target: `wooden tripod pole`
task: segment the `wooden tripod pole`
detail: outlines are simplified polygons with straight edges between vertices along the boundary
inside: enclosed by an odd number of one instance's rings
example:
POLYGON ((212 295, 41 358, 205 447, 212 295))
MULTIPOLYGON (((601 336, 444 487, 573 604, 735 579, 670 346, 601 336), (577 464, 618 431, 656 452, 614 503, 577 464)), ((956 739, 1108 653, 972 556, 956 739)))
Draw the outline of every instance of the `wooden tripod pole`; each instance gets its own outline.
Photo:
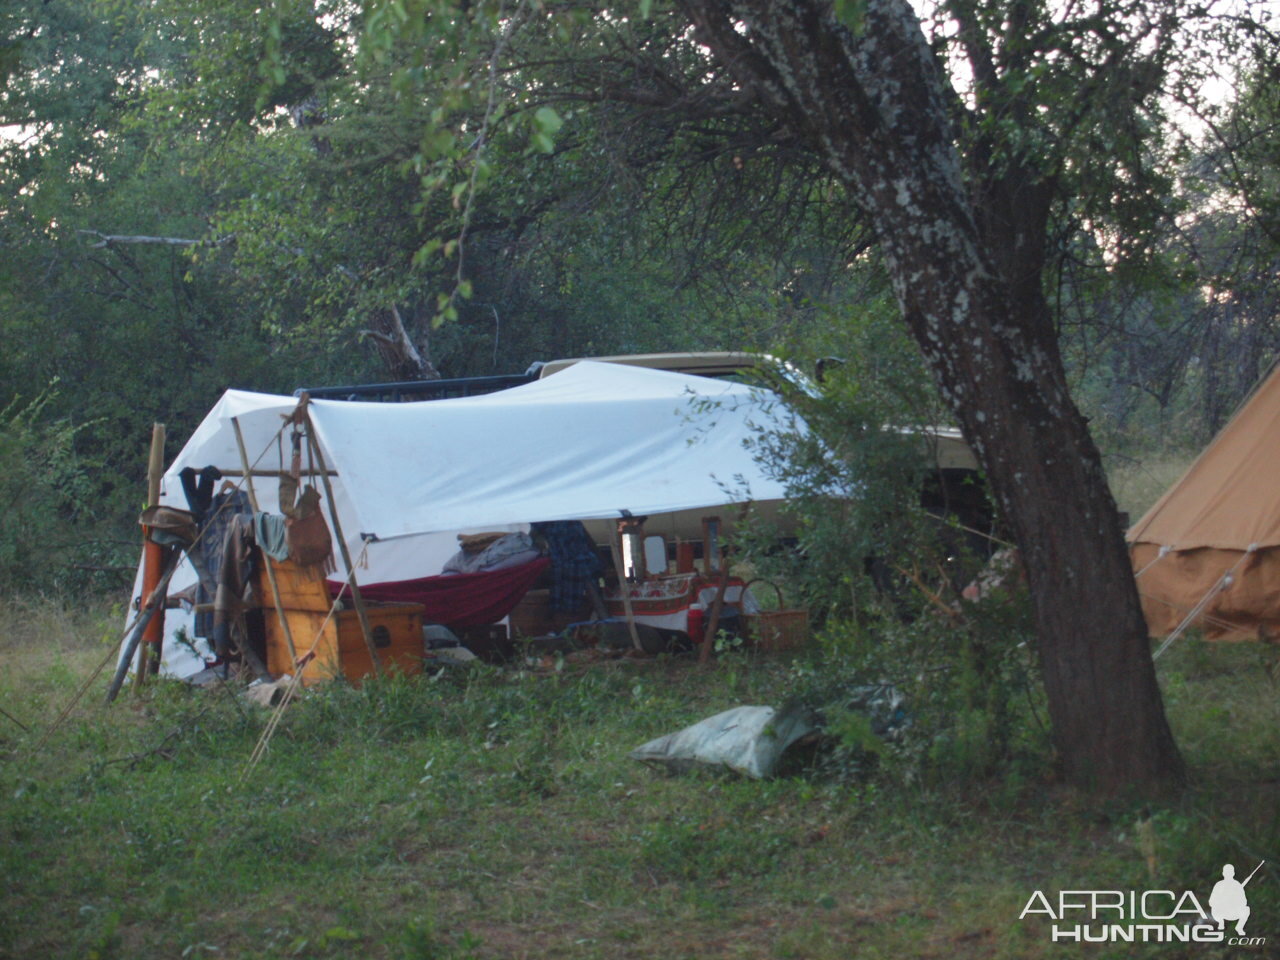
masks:
MULTIPOLYGON (((273 560, 263 551, 263 557, 277 615, 292 663, 296 665, 298 659, 288 619, 283 606, 275 573, 273 560)), ((251 470, 238 418, 231 418, 245 475, 247 493, 252 507, 255 513, 260 512, 260 507, 256 497, 251 470)))
POLYGON ((374 643, 366 606, 356 581, 356 573, 341 526, 336 507, 336 502, 326 462, 316 437, 314 425, 305 406, 310 399, 304 394, 300 404, 304 409, 307 437, 310 451, 319 469, 329 507, 334 536, 337 540, 347 572, 348 580, 361 629, 375 672, 380 675, 382 671, 381 661, 374 643))

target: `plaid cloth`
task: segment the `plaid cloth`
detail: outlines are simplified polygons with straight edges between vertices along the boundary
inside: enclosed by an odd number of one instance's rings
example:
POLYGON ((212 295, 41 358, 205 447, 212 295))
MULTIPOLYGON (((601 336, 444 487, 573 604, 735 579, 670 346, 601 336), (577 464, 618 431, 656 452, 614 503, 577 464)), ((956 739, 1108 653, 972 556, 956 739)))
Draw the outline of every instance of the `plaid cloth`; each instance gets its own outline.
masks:
POLYGON ((533 532, 545 540, 552 563, 552 585, 550 593, 550 610, 554 613, 575 613, 583 607, 588 584, 600 576, 602 567, 594 545, 581 521, 551 521, 531 524, 533 532))

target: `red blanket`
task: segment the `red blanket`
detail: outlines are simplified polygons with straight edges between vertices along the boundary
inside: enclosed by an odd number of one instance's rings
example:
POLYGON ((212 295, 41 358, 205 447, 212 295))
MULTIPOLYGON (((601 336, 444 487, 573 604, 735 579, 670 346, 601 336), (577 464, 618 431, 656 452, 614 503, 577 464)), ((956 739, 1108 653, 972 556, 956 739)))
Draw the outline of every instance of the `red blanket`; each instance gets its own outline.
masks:
MULTIPOLYGON (((550 558, 543 557, 526 564, 490 572, 427 577, 411 580, 360 585, 361 596, 371 602, 420 603, 424 606, 424 622, 444 624, 453 627, 467 627, 494 623, 506 616, 516 605, 550 563, 550 558)), ((330 593, 335 596, 346 584, 336 581, 327 581, 330 593)))

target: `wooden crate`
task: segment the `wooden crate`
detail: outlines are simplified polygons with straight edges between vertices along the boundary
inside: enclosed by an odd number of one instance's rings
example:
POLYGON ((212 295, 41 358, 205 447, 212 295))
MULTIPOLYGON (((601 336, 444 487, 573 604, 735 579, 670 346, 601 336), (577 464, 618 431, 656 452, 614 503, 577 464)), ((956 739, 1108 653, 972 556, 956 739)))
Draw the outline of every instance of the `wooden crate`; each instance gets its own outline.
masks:
POLYGON ((509 614, 510 632, 511 637, 534 637, 560 632, 571 623, 578 622, 592 617, 585 606, 579 613, 551 613, 550 589, 530 589, 509 614))
MULTIPOLYGON (((356 682, 374 671, 356 610, 338 610, 329 618, 330 598, 324 581, 303 576, 291 561, 268 561, 275 564, 276 579, 297 654, 301 658, 314 649, 316 655, 301 674, 304 685, 340 677, 356 682)), ((383 668, 411 674, 421 673, 423 662, 422 606, 418 604, 366 604, 371 631, 383 668)), ((265 568, 261 566, 255 586, 263 610, 268 668, 273 675, 294 672, 283 628, 276 613, 265 568)))

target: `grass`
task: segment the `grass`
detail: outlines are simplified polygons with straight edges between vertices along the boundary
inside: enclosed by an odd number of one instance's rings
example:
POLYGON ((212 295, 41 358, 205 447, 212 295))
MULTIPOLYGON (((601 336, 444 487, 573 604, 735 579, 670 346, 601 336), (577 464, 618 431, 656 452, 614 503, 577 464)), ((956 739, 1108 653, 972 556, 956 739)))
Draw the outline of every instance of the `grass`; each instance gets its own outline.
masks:
POLYGON ((1198 450, 1171 447, 1150 450, 1132 455, 1114 454, 1106 458, 1109 482, 1118 507, 1122 511, 1128 513, 1130 524, 1135 523, 1160 496, 1182 476, 1198 454, 1198 450))
MULTIPOLYGON (((625 758, 630 747, 735 704, 778 702, 792 677, 786 661, 729 659, 705 671, 684 662, 618 662, 547 675, 478 669, 439 678, 320 689, 290 709, 263 763, 236 786, 268 715, 227 695, 161 682, 104 707, 99 684, 39 754, 31 746, 103 654, 117 618, 10 600, 0 605, 3 707, 30 730, 0 716, 0 958, 25 958, 621 958, 1075 957, 1082 947, 1050 943, 1043 921, 1016 919, 1032 890, 1191 888, 1204 898, 1225 861, 1249 871, 1260 858, 1270 861, 1250 887, 1254 931, 1273 941, 1248 956, 1275 955, 1280 939, 1280 725, 1275 648, 1183 642, 1159 662, 1169 715, 1194 775, 1186 792, 1159 807, 1090 802, 1045 782, 906 786, 879 780, 841 784, 813 776, 754 782, 707 774, 666 777, 625 758)), ((1151 946, 1092 956, 1217 957, 1213 947, 1151 946)))

